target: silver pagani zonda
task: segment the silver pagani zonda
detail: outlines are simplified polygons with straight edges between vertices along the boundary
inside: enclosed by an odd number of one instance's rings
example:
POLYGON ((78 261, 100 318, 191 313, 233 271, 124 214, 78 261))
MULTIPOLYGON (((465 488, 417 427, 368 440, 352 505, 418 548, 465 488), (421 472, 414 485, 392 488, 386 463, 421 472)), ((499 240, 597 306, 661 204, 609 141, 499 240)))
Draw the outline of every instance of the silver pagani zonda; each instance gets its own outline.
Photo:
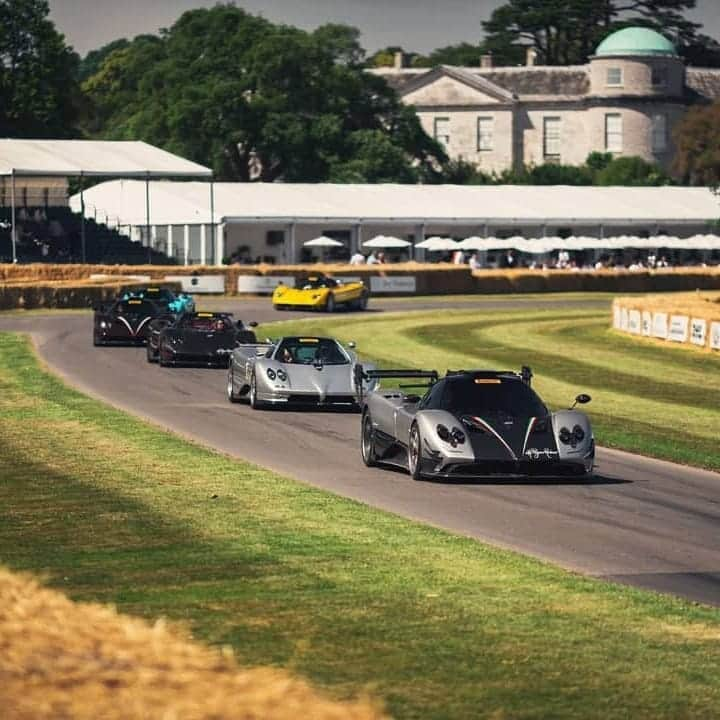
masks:
POLYGON ((363 461, 368 466, 388 464, 406 468, 414 479, 431 478, 528 477, 569 477, 590 478, 593 469, 595 450, 594 438, 588 417, 573 407, 591 401, 588 395, 578 395, 572 409, 551 413, 531 387, 532 372, 524 367, 521 373, 506 371, 450 371, 441 379, 435 371, 370 371, 359 369, 357 375, 365 380, 394 378, 405 380, 398 389, 377 388, 362 398, 361 449, 363 461), (425 391, 417 395, 419 386, 425 391))
POLYGON ((245 397, 253 409, 274 406, 307 406, 358 409, 358 393, 371 391, 378 382, 370 377, 360 381, 360 386, 356 385, 359 363, 351 342, 346 348, 335 339, 323 337, 293 337, 282 338, 275 342, 239 345, 232 353, 228 374, 227 395, 230 402, 238 402, 245 397))

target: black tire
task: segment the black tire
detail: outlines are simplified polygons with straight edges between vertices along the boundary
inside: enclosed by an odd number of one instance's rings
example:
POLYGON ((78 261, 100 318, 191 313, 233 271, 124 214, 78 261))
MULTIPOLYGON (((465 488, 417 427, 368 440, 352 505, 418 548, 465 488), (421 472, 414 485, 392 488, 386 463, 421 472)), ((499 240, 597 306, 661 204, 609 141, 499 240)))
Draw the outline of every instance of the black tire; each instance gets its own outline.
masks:
POLYGON ((408 444, 408 471, 412 478, 417 481, 424 479, 421 472, 422 460, 422 438, 418 427, 416 423, 411 426, 408 444))
POLYGON ((368 305, 369 296, 367 292, 364 292, 354 306, 356 310, 360 311, 364 311, 367 309, 368 305))
POLYGON ((265 406, 265 404, 257 399, 257 385, 255 372, 253 371, 251 378, 250 384, 250 388, 248 393, 249 403, 251 408, 255 410, 263 409, 265 406))
POLYGON ((363 414, 361 425, 361 454, 364 464, 368 467, 373 467, 377 466, 377 455, 375 450, 374 433, 372 426, 372 420, 369 410, 363 414))
POLYGON ((336 302, 333 294, 331 292, 328 296, 325 307, 325 311, 329 313, 334 313, 336 306, 336 302))
POLYGON ((148 363, 158 363, 158 356, 153 350, 149 342, 146 347, 146 357, 148 363))
POLYGON ((231 366, 228 371, 227 392, 228 401, 231 403, 238 403, 240 400, 239 396, 235 393, 234 388, 234 372, 231 366))

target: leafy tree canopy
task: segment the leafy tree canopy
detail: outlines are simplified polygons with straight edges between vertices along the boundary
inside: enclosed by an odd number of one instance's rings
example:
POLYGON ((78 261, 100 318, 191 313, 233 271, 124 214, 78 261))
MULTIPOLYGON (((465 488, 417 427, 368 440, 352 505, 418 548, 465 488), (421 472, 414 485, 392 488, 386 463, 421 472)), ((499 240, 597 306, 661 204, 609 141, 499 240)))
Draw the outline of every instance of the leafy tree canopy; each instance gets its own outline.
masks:
POLYGON ((73 135, 78 115, 79 91, 77 80, 78 56, 67 46, 63 37, 48 18, 49 8, 46 0, 0 0, 0 137, 68 137, 73 135))
POLYGON ((690 109, 674 131, 676 150, 674 161, 674 170, 684 184, 718 186, 720 182, 720 101, 708 106, 697 106, 690 109))
MULTIPOLYGON (((585 63, 599 43, 609 34, 627 25, 642 25, 653 28, 669 36, 687 57, 697 57, 703 54, 702 37, 697 35, 700 25, 685 18, 684 12, 695 8, 696 0, 548 0, 541 2, 534 0, 509 0, 494 11, 488 21, 483 22, 487 46, 506 53, 514 46, 523 45, 535 47, 541 62, 548 65, 565 65, 585 63)), ((706 61, 714 56, 705 52, 706 61)))
POLYGON ((364 52, 359 44, 357 30, 341 25, 325 25, 310 33, 251 15, 231 4, 186 12, 170 29, 157 36, 143 36, 108 53, 95 73, 82 86, 94 105, 88 129, 94 135, 109 138, 139 138, 200 162, 211 164, 220 178, 243 180, 325 181, 331 178, 364 181, 392 180, 414 182, 434 174, 446 158, 443 149, 424 133, 414 112, 401 104, 384 80, 363 70, 364 52))

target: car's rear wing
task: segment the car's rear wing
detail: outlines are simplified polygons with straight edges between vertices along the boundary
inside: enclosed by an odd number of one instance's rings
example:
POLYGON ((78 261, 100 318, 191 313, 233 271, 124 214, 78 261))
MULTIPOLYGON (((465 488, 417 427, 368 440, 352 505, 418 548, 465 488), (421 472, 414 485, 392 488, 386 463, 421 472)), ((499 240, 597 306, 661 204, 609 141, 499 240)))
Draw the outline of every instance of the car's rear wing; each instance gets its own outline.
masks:
POLYGON ((476 377, 489 378, 495 378, 508 375, 518 377, 526 386, 531 386, 533 376, 533 372, 529 366, 522 366, 520 372, 512 370, 483 370, 479 369, 475 370, 447 370, 446 376, 471 374, 476 377))
POLYGON ((435 370, 395 369, 383 369, 385 370, 371 369, 365 370, 362 365, 357 364, 355 368, 354 378, 356 393, 360 402, 362 401, 365 383, 370 380, 395 379, 401 379, 415 381, 419 382, 404 383, 397 386, 400 388, 428 388, 435 384, 439 378, 439 373, 435 370))

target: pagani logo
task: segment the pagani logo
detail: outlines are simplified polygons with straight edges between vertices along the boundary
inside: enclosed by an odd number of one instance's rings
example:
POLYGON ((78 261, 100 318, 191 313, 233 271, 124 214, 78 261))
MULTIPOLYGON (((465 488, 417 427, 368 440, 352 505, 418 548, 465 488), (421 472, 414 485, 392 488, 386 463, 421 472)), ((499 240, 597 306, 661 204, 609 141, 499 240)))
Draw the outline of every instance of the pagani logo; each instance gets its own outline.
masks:
POLYGON ((547 448, 542 449, 534 448, 528 448, 525 452, 525 456, 532 460, 549 459, 557 457, 559 455, 558 451, 547 448))

